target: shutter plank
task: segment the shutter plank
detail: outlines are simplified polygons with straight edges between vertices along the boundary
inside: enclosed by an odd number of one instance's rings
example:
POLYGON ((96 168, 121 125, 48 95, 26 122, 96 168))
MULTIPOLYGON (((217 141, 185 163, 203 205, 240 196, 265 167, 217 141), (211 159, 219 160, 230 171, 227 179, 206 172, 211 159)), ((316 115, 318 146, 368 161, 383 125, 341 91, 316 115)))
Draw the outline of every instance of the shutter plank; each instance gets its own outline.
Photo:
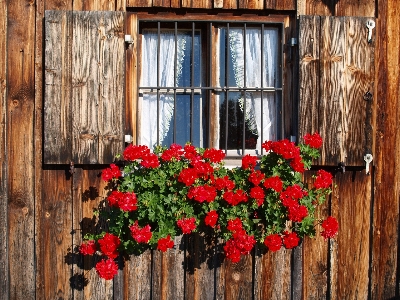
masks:
POLYGON ((127 6, 130 7, 152 7, 152 0, 127 0, 127 6))
MULTIPOLYGON (((129 260, 125 261, 124 276, 125 281, 124 282, 125 292, 124 294, 127 300, 128 299, 144 300, 151 299, 152 281, 151 283, 152 274, 151 265, 152 255, 151 250, 147 250, 139 256, 135 255, 131 255, 129 260)), ((159 276, 155 274, 153 276, 159 276)))
POLYGON ((239 8, 242 9, 263 9, 264 7, 264 1, 262 0, 239 0, 239 8))
POLYGON ((300 16, 299 23, 300 28, 299 43, 299 68, 300 72, 299 77, 299 97, 300 101, 299 106, 299 133, 300 137, 304 136, 307 133, 312 133, 319 130, 318 121, 318 114, 319 84, 318 80, 319 76, 319 63, 320 55, 319 51, 320 25, 320 17, 316 16, 300 16))
POLYGON ((181 2, 182 8, 205 8, 209 9, 212 8, 212 0, 182 0, 182 4, 181 2))
POLYGON ((123 86, 125 82, 124 71, 124 44, 123 31, 123 12, 74 12, 72 52, 73 54, 72 81, 73 91, 72 95, 73 133, 73 142, 72 149, 74 162, 83 163, 108 163, 113 161, 113 156, 122 150, 122 143, 123 129, 122 124, 124 96, 123 86))
POLYGON ((52 164, 66 164, 70 162, 72 158, 72 130, 71 126, 72 122, 71 107, 70 101, 71 97, 71 84, 69 74, 71 70, 71 52, 72 30, 71 32, 72 13, 65 11, 45 11, 45 65, 44 72, 45 88, 44 95, 45 99, 44 108, 44 145, 43 149, 44 155, 44 162, 52 164))

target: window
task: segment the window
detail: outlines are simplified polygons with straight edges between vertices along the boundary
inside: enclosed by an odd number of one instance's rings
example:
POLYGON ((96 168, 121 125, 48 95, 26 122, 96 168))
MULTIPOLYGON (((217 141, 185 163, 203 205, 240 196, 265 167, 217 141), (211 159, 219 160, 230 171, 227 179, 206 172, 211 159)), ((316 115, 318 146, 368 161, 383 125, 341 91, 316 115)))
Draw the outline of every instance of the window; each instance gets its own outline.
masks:
POLYGON ((139 22, 139 109, 140 113, 139 124, 139 144, 145 144, 151 148, 158 144, 168 146, 173 143, 184 144, 189 141, 199 147, 213 147, 225 150, 229 156, 248 154, 261 154, 262 150, 261 145, 263 141, 279 139, 281 134, 282 70, 282 27, 282 23, 225 22, 219 21, 207 22, 201 21, 165 20, 161 21, 143 20, 139 22))

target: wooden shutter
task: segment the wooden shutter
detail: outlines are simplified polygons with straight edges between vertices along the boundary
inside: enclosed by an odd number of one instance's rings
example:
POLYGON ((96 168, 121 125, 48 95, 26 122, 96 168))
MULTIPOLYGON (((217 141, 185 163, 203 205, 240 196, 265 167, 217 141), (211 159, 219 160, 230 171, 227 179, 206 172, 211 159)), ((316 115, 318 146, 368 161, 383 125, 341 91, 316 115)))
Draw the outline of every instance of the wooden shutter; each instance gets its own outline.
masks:
POLYGON ((51 164, 68 164, 72 162, 79 164, 111 163, 114 159, 115 155, 122 152, 124 144, 123 140, 124 132, 124 110, 125 98, 124 94, 125 78, 125 46, 124 42, 125 26, 125 12, 103 11, 45 11, 45 61, 44 138, 44 163, 51 164))
POLYGON ((324 140, 322 155, 317 164, 324 165, 337 165, 341 162, 348 166, 361 166, 365 164, 364 155, 372 152, 372 128, 371 121, 372 101, 365 97, 369 91, 373 95, 374 82, 374 30, 372 42, 368 42, 368 31, 365 23, 373 18, 350 17, 300 16, 299 29, 299 49, 300 69, 299 84, 300 91, 299 108, 299 133, 301 137, 306 133, 320 132, 324 140))

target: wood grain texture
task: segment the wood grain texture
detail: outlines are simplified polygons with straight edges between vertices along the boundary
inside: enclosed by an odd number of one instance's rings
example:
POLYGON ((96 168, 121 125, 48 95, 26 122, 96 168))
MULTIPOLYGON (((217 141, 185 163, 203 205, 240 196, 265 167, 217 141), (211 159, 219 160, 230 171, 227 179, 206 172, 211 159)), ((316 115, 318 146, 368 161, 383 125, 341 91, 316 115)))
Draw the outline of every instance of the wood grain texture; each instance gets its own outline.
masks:
POLYGON ((239 8, 242 9, 263 9, 264 7, 264 1, 262 0, 239 0, 239 8))
POLYGON ((10 299, 33 299, 35 295, 35 254, 34 231, 35 215, 34 182, 35 178, 34 163, 34 115, 35 93, 34 69, 35 37, 35 3, 31 2, 27 3, 23 1, 7 1, 7 33, 4 32, 7 43, 7 60, 6 65, 7 75, 6 79, 7 85, 7 114, 6 119, 7 141, 7 165, 8 197, 7 201, 8 231, 9 295, 10 299))
POLYGON ((277 252, 272 252, 268 251, 261 256, 256 256, 254 282, 255 280, 255 299, 273 299, 277 300, 284 299, 291 299, 291 251, 289 250, 283 249, 277 252))
POLYGON ((122 152, 123 140, 123 112, 125 75, 124 22, 124 16, 122 12, 74 12, 72 50, 73 55, 72 66, 72 111, 73 121, 72 125, 73 141, 72 145, 73 161, 79 163, 109 163, 113 161, 115 155, 122 152))
POLYGON ((400 172, 399 168, 400 158, 400 130, 399 126, 400 112, 399 88, 400 78, 400 55, 398 50, 400 46, 399 34, 400 22, 400 3, 396 1, 378 2, 379 19, 377 23, 376 60, 376 90, 374 98, 376 105, 376 139, 374 163, 375 168, 374 187, 373 241, 372 258, 371 299, 394 299, 399 297, 398 283, 399 253, 399 192, 400 172))
MULTIPOLYGON (((276 0, 276 4, 274 8, 274 9, 279 10, 296 10, 296 0, 276 0)), ((271 0, 266 0, 267 2, 271 0)), ((267 6, 266 7, 267 9, 267 6)))
POLYGON ((376 10, 376 1, 364 0, 355 1, 349 0, 339 0, 341 1, 333 0, 297 0, 297 11, 299 15, 310 15, 333 16, 346 16, 375 17, 377 13, 376 10))
POLYGON ((212 1, 214 0, 181 0, 181 7, 184 8, 203 8, 208 9, 212 8, 212 1))
POLYGON ((130 45, 126 51, 126 75, 125 98, 125 126, 124 130, 125 134, 131 135, 133 138, 133 144, 137 144, 137 126, 136 128, 138 111, 137 104, 138 104, 137 75, 137 64, 138 38, 137 31, 138 23, 136 14, 127 14, 126 23, 126 33, 131 35, 134 42, 132 45, 130 45))
POLYGON ((71 87, 71 79, 68 75, 71 68, 71 59, 72 57, 71 48, 67 46, 72 43, 72 15, 64 11, 46 11, 45 16, 45 49, 44 53, 45 61, 44 72, 45 96, 44 109, 44 143, 43 154, 45 163, 50 163, 69 164, 72 159, 72 125, 71 96, 72 92, 71 87))
POLYGON ((129 260, 125 261, 124 278, 124 299, 131 299, 144 300, 151 299, 152 283, 151 278, 156 275, 152 273, 152 250, 147 250, 142 254, 138 256, 131 256, 129 260))
POLYGON ((127 0, 127 6, 130 7, 152 7, 152 0, 127 0))
POLYGON ((43 289, 39 295, 45 299, 51 299, 60 298, 67 299, 72 298, 73 292, 68 284, 64 284, 70 281, 72 266, 71 262, 73 258, 69 253, 73 251, 72 228, 72 212, 73 208, 72 197, 72 179, 66 180, 68 172, 62 168, 50 168, 43 171, 43 185, 49 187, 55 187, 43 190, 42 199, 46 200, 41 204, 42 210, 39 212, 42 230, 39 232, 40 250, 41 256, 40 266, 42 270, 40 270, 41 277, 39 282, 43 289))
POLYGON ((253 273, 253 255, 242 255, 241 260, 237 263, 233 263, 229 260, 225 259, 222 264, 221 269, 219 281, 223 283, 224 299, 252 299, 253 295, 253 282, 254 278, 253 273))
MULTIPOLYGON (((321 230, 321 226, 316 226, 316 238, 304 238, 302 247, 303 249, 303 266, 302 270, 303 274, 303 295, 302 299, 327 299, 328 297, 329 268, 328 251, 328 243, 320 236, 321 230)), ((317 219, 325 219, 330 213, 330 198, 325 203, 319 207, 319 210, 317 215, 317 219)), ((313 180, 312 177, 316 173, 313 171, 308 171, 304 176, 305 182, 309 185, 311 185, 313 180)))
MULTIPOLYGON (((7 97, 6 90, 7 84, 7 47, 7 1, 0 0, 0 224, 3 224, 0 229, 0 274, 9 274, 8 247, 8 182, 9 180, 7 167, 8 163, 6 119, 7 121, 7 97)), ((9 285, 9 280, 8 276, 4 276, 0 281, 0 291, 3 291, 0 299, 4 300, 9 299, 10 294, 9 285)))
POLYGON ((366 129, 373 121, 367 117, 367 104, 363 95, 372 90, 374 81, 374 45, 367 42, 366 36, 367 32, 365 25, 368 18, 340 17, 304 17, 300 16, 300 113, 299 117, 300 123, 299 134, 302 138, 305 133, 318 131, 324 139, 321 157, 317 164, 324 165, 337 165, 341 162, 351 166, 364 166, 364 155, 371 146, 367 144, 366 129), (310 41, 313 41, 313 49, 310 48, 310 41), (320 50, 314 50, 317 46, 320 50), (311 50, 316 52, 311 54, 311 50), (316 62, 312 66, 311 62, 316 62))
POLYGON ((334 189, 332 197, 332 215, 338 219, 339 223, 339 233, 336 239, 330 241, 336 253, 331 260, 331 264, 337 266, 331 267, 330 277, 335 278, 337 282, 332 282, 329 299, 368 299, 369 277, 370 245, 372 242, 370 235, 372 228, 370 221, 372 204, 371 195, 371 176, 366 175, 364 170, 362 171, 347 171, 344 173, 337 173, 335 177, 335 182, 337 186, 334 189))

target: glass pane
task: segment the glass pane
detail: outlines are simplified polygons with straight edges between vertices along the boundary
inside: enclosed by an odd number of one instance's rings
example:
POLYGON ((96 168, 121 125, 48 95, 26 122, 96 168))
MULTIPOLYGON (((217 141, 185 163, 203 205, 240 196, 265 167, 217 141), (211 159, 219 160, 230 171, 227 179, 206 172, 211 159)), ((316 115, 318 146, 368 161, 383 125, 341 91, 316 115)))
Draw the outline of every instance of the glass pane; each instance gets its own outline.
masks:
POLYGON ((279 69, 280 69, 279 54, 278 48, 279 46, 279 42, 278 29, 274 28, 269 28, 264 30, 264 45, 263 43, 264 59, 263 68, 264 72, 263 81, 264 87, 281 87, 281 83, 279 69))
POLYGON ((193 135, 192 140, 193 144, 197 147, 207 147, 207 107, 205 99, 205 93, 202 95, 194 95, 194 99, 193 120, 193 135))
POLYGON ((200 32, 195 30, 194 36, 194 40, 192 38, 192 31, 179 31, 178 34, 178 61, 179 59, 178 65, 179 69, 178 70, 179 77, 177 79, 177 86, 182 87, 187 87, 192 85, 191 79, 192 75, 192 56, 193 58, 194 77, 193 84, 195 86, 200 86, 201 62, 201 45, 200 32), (192 44, 192 39, 193 40, 193 46, 192 44), (192 50, 192 46, 194 47, 192 50))

